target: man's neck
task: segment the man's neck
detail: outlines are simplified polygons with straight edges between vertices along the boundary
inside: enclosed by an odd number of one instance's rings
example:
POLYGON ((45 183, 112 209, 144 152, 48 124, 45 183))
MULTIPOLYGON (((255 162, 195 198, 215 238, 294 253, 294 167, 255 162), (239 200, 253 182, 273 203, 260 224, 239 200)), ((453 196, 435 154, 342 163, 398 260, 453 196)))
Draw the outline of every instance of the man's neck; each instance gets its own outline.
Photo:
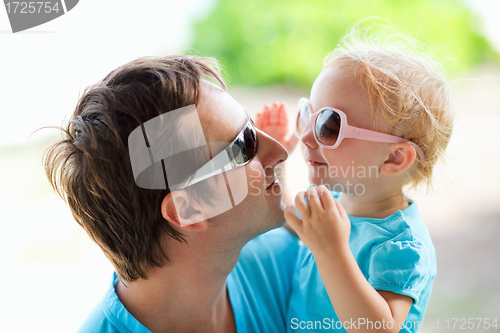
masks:
POLYGON ((214 252, 207 249, 203 252, 198 252, 199 249, 180 243, 168 252, 173 261, 161 268, 150 270, 148 274, 148 279, 141 279, 125 285, 120 281, 116 287, 116 291, 121 301, 130 313, 145 326, 153 332, 236 332, 234 317, 226 285, 226 278, 237 262, 241 248, 227 252, 222 259, 220 249, 214 252))
POLYGON ((379 194, 371 196, 356 196, 340 193, 339 198, 339 202, 345 209, 348 215, 361 217, 376 218, 384 218, 394 214, 397 210, 402 210, 409 206, 408 202, 402 192, 397 192, 393 193, 388 193, 384 195, 379 194))

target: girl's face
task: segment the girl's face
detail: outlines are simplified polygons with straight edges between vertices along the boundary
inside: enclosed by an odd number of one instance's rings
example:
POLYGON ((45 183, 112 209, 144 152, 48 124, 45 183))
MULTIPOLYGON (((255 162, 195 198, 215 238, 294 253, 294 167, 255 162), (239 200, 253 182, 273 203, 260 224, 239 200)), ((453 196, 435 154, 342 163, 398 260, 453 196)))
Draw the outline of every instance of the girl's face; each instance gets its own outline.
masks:
MULTIPOLYGON (((367 190, 367 186, 372 188, 378 183, 377 178, 381 177, 380 167, 387 158, 386 154, 387 150, 383 149, 386 144, 349 138, 343 140, 337 149, 326 149, 318 146, 314 138, 311 123, 301 136, 301 144, 302 152, 307 164, 309 173, 309 181, 313 184, 328 184, 331 190, 348 194, 362 195, 367 190)), ((354 126, 371 130, 376 130, 388 133, 388 126, 383 118, 377 120, 380 128, 376 129, 370 119, 370 104, 366 93, 356 78, 348 72, 336 67, 330 67, 321 73, 314 83, 311 91, 310 100, 313 114, 323 107, 332 107, 342 110, 347 116, 348 124, 354 126)))

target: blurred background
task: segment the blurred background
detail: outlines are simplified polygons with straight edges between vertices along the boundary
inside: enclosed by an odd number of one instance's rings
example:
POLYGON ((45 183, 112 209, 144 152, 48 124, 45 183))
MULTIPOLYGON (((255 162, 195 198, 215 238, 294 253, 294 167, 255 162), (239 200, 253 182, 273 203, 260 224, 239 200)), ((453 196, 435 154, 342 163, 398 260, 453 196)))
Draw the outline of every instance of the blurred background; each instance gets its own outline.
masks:
MULTIPOLYGON (((82 0, 72 11, 57 19, 24 32, 12 34, 6 12, 0 9, 0 197, 1 218, 0 251, 2 263, 0 296, 2 307, 0 314, 2 332, 74 332, 102 296, 111 281, 112 267, 98 248, 77 225, 63 201, 53 193, 45 176, 41 161, 43 151, 61 136, 51 128, 32 133, 43 126, 60 126, 68 119, 85 87, 99 80, 116 67, 135 58, 148 55, 191 54, 216 57, 222 65, 231 95, 253 115, 266 103, 285 102, 292 118, 299 98, 308 95, 312 83, 321 70, 323 57, 336 46, 340 37, 353 22, 368 16, 378 16, 389 20, 397 27, 439 49, 436 55, 439 59, 450 57, 459 62, 446 61, 454 87, 457 120, 449 147, 447 163, 438 165, 435 175, 435 192, 416 191, 407 194, 417 202, 434 240, 438 258, 438 273, 422 332, 458 332, 459 326, 447 328, 445 319, 452 318, 500 318, 497 301, 500 297, 500 151, 500 19, 500 2, 496 0, 423 0, 405 1, 383 0, 343 0, 321 1, 249 0, 117 1, 82 0), (429 328, 429 320, 439 320, 439 327, 429 328)), ((297 148, 289 157, 287 172, 289 182, 286 190, 295 193, 308 187, 306 169, 297 148)), ((481 327, 467 330, 474 332, 492 332, 500 329, 481 327)))

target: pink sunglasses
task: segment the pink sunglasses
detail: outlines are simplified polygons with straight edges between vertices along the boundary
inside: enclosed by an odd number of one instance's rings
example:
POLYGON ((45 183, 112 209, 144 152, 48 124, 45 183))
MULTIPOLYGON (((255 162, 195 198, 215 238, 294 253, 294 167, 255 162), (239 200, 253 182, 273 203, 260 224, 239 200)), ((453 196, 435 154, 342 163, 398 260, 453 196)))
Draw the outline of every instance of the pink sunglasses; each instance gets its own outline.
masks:
POLYGON ((302 98, 299 100, 295 131, 295 135, 300 138, 310 123, 314 123, 312 127, 315 140, 319 146, 328 149, 334 149, 338 147, 344 138, 353 138, 368 141, 390 143, 410 143, 420 157, 421 162, 425 165, 425 155, 419 146, 413 142, 400 137, 378 132, 351 126, 348 124, 346 115, 343 111, 330 107, 324 107, 315 113, 311 113, 312 107, 307 98, 302 98))

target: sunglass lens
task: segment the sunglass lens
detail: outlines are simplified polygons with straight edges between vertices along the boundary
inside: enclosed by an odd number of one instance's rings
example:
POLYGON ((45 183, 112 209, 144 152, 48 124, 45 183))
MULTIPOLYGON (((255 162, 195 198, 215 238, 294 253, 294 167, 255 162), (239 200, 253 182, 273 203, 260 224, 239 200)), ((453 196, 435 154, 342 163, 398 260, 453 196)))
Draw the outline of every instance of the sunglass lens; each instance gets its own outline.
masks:
POLYGON ((252 159, 256 155, 258 147, 258 143, 257 134, 254 128, 248 126, 243 132, 242 140, 238 140, 234 146, 232 147, 233 151, 233 155, 237 164, 241 165, 252 159))
POLYGON ((258 143, 257 134, 254 127, 250 127, 246 129, 244 138, 245 148, 245 153, 246 157, 245 162, 251 159, 256 155, 257 151, 258 143))
POLYGON ((316 119, 315 126, 315 130, 316 136, 319 142, 328 146, 333 146, 336 142, 338 138, 339 133, 341 124, 341 120, 340 115, 336 112, 332 110, 323 110, 316 119))
POLYGON ((310 115, 310 111, 308 105, 305 101, 302 101, 299 105, 297 119, 296 124, 297 134, 301 135, 304 131, 306 128, 308 124, 310 115))

